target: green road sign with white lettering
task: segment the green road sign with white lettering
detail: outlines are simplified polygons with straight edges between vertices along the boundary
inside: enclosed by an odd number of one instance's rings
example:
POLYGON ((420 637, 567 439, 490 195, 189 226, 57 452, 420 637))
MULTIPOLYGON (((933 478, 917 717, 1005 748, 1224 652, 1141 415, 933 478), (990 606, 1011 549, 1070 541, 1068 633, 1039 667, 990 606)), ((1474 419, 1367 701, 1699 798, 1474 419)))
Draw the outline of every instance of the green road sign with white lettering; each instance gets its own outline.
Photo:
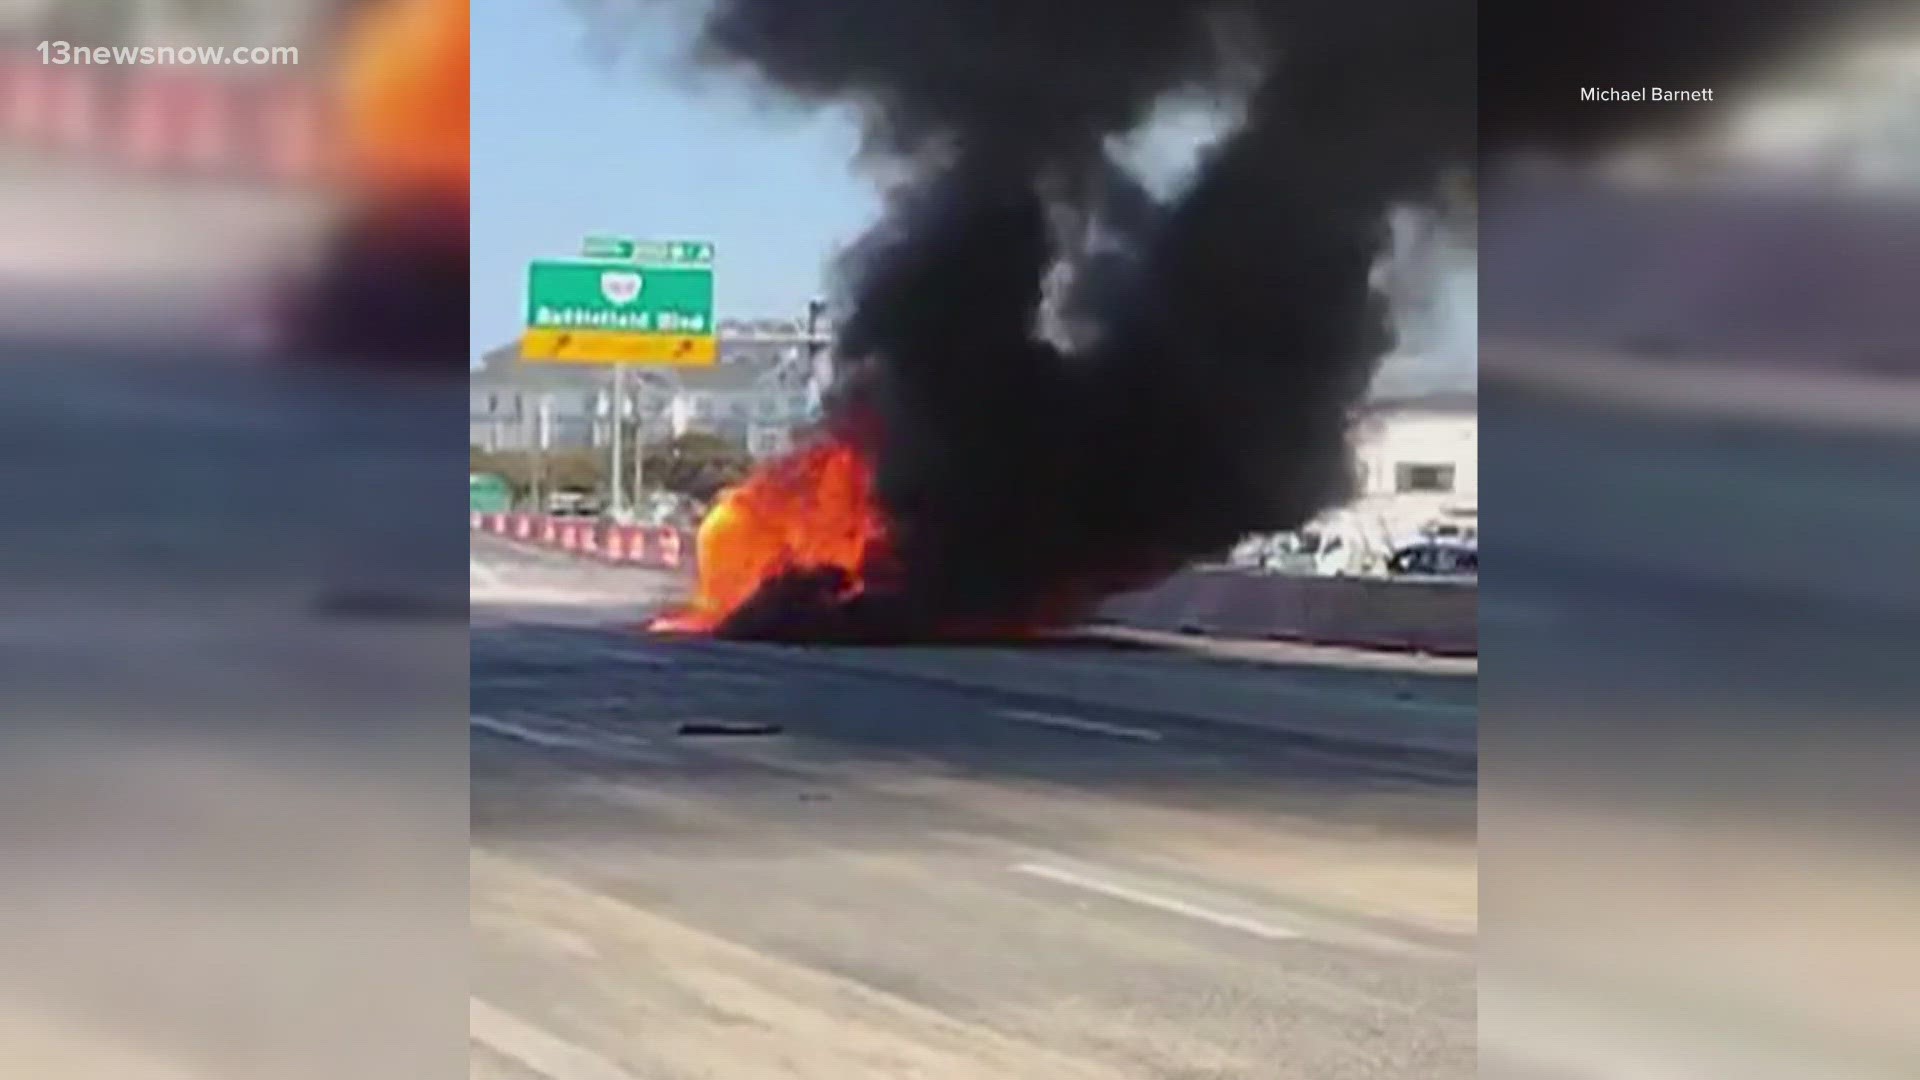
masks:
POLYGON ((590 236, 585 239, 582 246, 582 256, 589 259, 608 259, 631 260, 636 252, 636 242, 628 238, 609 236, 590 236))
POLYGON ((614 260, 536 261, 530 268, 526 326, 680 333, 709 333, 712 328, 713 286, 710 268, 647 266, 614 260))
POLYGON ((540 260, 530 264, 522 355, 525 359, 605 363, 712 363, 714 354, 713 287, 710 243, 672 242, 659 245, 636 245, 635 259, 540 260), (654 247, 683 257, 677 261, 638 261, 654 247))
POLYGON ((582 257, 589 259, 616 259, 656 265, 677 265, 710 266, 713 260, 713 244, 703 241, 642 241, 627 237, 604 234, 597 234, 584 238, 581 250, 582 257))

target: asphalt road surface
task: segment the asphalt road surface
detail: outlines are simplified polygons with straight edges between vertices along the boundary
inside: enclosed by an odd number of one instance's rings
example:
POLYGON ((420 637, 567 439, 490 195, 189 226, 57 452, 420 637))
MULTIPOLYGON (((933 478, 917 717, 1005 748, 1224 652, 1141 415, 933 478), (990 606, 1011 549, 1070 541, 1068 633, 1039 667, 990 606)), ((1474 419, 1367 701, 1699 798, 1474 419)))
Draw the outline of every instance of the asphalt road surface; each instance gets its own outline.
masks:
POLYGON ((599 568, 477 536, 472 571, 472 1061, 476 1077, 619 1078, 1395 1078, 1443 1080, 1474 1075, 1475 793, 1472 669, 1368 668, 1293 649, 1271 664, 1095 643, 1031 650, 818 650, 656 640, 630 628, 682 586, 664 574, 599 568), (1143 669, 1179 692, 1128 706, 1085 690, 1102 669, 1121 682, 1143 669), (1408 743, 1405 732, 1436 726, 1456 739, 1408 743), (1274 690, 1261 709, 1247 708, 1250 686, 1274 690), (1330 718, 1342 718, 1352 738, 1330 736, 1330 718))
POLYGON ((1920 684, 1911 644, 1920 637, 1920 383, 1854 377, 1811 361, 1797 372, 1724 358, 1655 359, 1482 345, 1498 376, 1484 381, 1481 402, 1488 572, 1481 592, 1483 800, 1481 880, 1489 914, 1481 942, 1480 1046, 1484 1075, 1505 1077, 1748 1076, 1888 1077, 1913 1075, 1913 1029, 1873 971, 1911 971, 1911 950, 1875 936, 1869 910, 1911 908, 1876 867, 1909 861, 1913 806, 1912 702, 1920 684), (1842 976, 1780 978, 1820 964, 1842 976))
POLYGON ((1633 745, 1628 733, 1658 737, 1675 718, 1763 717, 1816 705, 1834 723, 1892 708, 1898 716, 1920 679, 1908 645, 1920 631, 1920 576, 1912 572, 1920 521, 1920 382, 1847 380, 1829 372, 1797 377, 1704 360, 1600 367, 1606 385, 1550 378, 1546 371, 1588 366, 1584 356, 1543 354, 1529 367, 1518 361, 1482 392, 1483 484, 1496 495, 1487 548, 1492 566, 1481 595, 1482 641, 1489 668, 1487 716, 1514 718, 1486 736, 1550 747, 1574 738, 1599 747, 1633 745), (1674 710, 1615 707, 1626 696, 1682 701, 1674 710))
MULTIPOLYGON (((433 1040, 433 1010, 420 1007, 418 987, 465 956, 458 891, 432 896, 432 879, 458 886, 465 811, 466 602, 458 566, 467 541, 458 494, 465 388, 378 385, 215 350, 71 343, 55 332, 29 344, 0 340, 10 384, 0 401, 9 510, 0 541, 0 821, 10 859, 0 898, 0 1036, 9 1075, 147 1077, 393 1076, 394 1048, 433 1040), (341 933, 350 932, 394 966, 342 963, 341 933), (452 941, 452 959, 423 960, 436 938, 452 941)), ((439 1042, 462 1051, 457 1027, 439 1042)))

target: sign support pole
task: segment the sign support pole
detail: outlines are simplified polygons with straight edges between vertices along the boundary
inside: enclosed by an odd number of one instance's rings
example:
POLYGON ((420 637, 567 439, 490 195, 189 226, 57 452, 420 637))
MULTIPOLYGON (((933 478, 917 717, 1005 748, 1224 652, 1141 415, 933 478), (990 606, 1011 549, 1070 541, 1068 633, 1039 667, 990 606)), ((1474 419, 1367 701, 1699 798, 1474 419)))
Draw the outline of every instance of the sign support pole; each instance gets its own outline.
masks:
POLYGON ((643 381, 636 384, 634 399, 634 423, 632 457, 632 489, 636 510, 640 509, 645 490, 645 479, 644 458, 646 447, 645 385, 643 381))
POLYGON ((536 413, 535 452, 534 458, 535 464, 533 488, 534 494, 534 512, 543 514, 547 512, 548 502, 548 456, 551 444, 552 408, 551 393, 543 392, 538 397, 536 413))
POLYGON ((624 509, 623 486, 624 463, 622 431, 624 424, 623 396, 625 364, 616 364, 613 368, 609 398, 610 444, 609 493, 609 513, 617 518, 624 509))

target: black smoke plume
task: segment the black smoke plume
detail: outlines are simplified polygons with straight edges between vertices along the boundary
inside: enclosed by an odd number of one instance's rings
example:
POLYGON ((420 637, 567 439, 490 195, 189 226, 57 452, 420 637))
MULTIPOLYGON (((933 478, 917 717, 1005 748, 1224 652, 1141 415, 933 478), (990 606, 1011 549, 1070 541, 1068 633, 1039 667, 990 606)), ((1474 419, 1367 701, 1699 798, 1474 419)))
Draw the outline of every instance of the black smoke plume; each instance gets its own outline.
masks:
MULTIPOLYGON (((1370 282, 1391 204, 1428 200, 1446 171, 1473 152, 1474 6, 1463 0, 1399 4, 1030 0, 730 0, 713 8, 703 46, 711 59, 742 64, 777 87, 813 100, 853 102, 867 119, 866 152, 910 173, 881 223, 845 262, 840 352, 861 373, 839 404, 877 427, 876 486, 897 555, 884 598, 868 594, 859 605, 887 633, 914 634, 1041 613, 1085 581, 1139 579, 1226 548, 1249 531, 1293 528, 1351 493, 1347 425, 1390 341, 1386 307, 1370 282), (1186 190, 1163 206, 1115 160, 1111 149, 1171 93, 1225 94, 1250 86, 1242 124, 1210 151, 1186 190), (1077 333, 1048 334, 1048 318, 1077 333)), ((781 636, 783 611, 802 633, 825 622, 799 576, 771 587, 730 629, 754 636, 781 636)))
POLYGON ((713 0, 698 53, 804 101, 852 105, 864 119, 867 162, 909 179, 891 191, 883 221, 847 254, 840 281, 842 387, 831 423, 871 431, 877 490, 897 550, 883 589, 842 605, 836 574, 795 574, 766 588, 728 629, 743 636, 912 636, 1054 611, 1084 583, 1138 582, 1227 548, 1246 533, 1294 528, 1352 494, 1348 425, 1391 341, 1387 306, 1372 284, 1392 206, 1434 202, 1450 170, 1473 168, 1479 144, 1553 143, 1561 123, 1596 141, 1616 135, 1622 111, 1548 100, 1574 74, 1609 84, 1667 73, 1703 55, 1676 9, 1755 12, 1748 4, 1601 5, 1595 12, 1627 14, 1619 33, 1562 38, 1522 4, 1535 50, 1489 61, 1514 65, 1484 129, 1476 130, 1478 27, 1474 0, 713 0), (1161 203, 1118 163, 1111 148, 1171 94, 1239 95, 1241 123, 1207 152, 1186 189, 1161 203), (1676 31, 1664 47, 1640 35, 1676 31))

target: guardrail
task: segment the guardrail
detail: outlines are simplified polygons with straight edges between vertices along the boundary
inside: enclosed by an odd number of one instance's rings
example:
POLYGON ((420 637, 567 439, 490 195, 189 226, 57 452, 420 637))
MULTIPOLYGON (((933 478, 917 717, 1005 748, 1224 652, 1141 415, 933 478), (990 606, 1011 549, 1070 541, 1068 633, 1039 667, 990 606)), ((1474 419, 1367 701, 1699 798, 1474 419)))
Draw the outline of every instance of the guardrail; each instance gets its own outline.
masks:
MULTIPOLYGON (((1143 630, 1245 639, 1275 640, 1453 656, 1477 655, 1477 585, 1464 581, 1401 581, 1377 579, 1292 576, 1224 568, 1195 568, 1178 573, 1152 588, 1116 597, 1103 605, 1094 621, 1143 630)), ((692 573, 695 551, 692 536, 675 528, 617 525, 592 520, 517 513, 471 513, 471 529, 618 564, 692 573)))

